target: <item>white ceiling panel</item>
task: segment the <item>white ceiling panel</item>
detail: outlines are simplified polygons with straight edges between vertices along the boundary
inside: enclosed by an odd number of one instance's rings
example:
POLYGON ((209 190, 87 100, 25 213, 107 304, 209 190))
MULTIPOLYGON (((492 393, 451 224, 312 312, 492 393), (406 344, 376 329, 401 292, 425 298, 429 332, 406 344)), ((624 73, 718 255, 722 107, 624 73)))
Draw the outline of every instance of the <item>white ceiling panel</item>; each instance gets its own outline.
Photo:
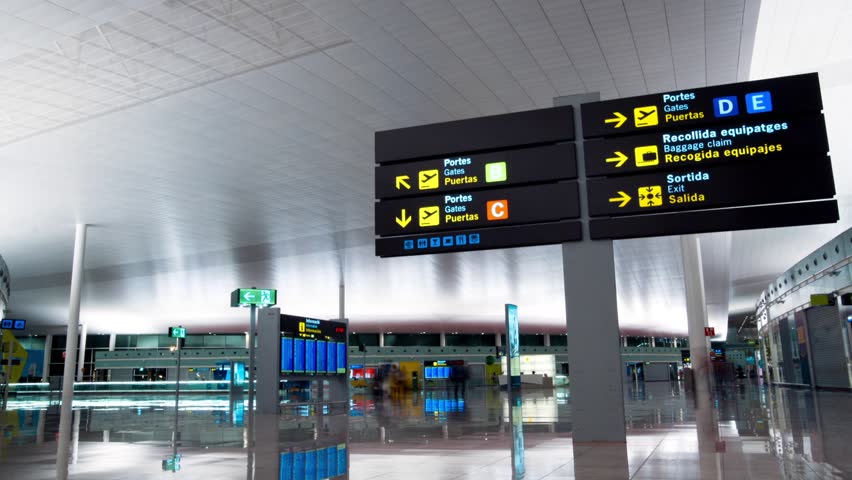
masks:
MULTIPOLYGON (((25 207, 4 211, 3 223, 17 228, 0 230, 0 250, 13 272, 12 308, 38 325, 62 325, 75 222, 92 223, 87 252, 88 280, 83 315, 95 330, 158 331, 172 320, 211 330, 239 330, 243 321, 224 304, 229 290, 241 284, 263 284, 281 289, 287 310, 324 317, 335 316, 341 271, 347 285, 347 313, 356 328, 421 332, 425 325, 452 331, 494 331, 502 325, 502 304, 513 300, 522 305, 526 330, 563 332, 565 311, 559 246, 388 260, 373 257, 373 141, 378 130, 550 106, 556 96, 597 91, 605 98, 692 87, 745 75, 743 49, 752 42, 754 1, 604 0, 187 0, 183 1, 9 0, 0 4, 0 88, 0 151, 5 195, 25 207)), ((682 267, 676 238, 616 242, 619 311, 624 331, 686 334, 682 267)), ((767 272, 767 265, 745 261, 728 270, 729 257, 742 258, 738 236, 705 237, 706 280, 714 325, 726 316, 727 303, 743 296, 729 285, 767 272)), ((847 59, 837 45, 847 35, 839 28, 821 38, 830 59, 847 59)), ((791 34, 794 24, 784 24, 777 35, 791 34)), ((833 74, 842 82, 842 65, 833 74)))

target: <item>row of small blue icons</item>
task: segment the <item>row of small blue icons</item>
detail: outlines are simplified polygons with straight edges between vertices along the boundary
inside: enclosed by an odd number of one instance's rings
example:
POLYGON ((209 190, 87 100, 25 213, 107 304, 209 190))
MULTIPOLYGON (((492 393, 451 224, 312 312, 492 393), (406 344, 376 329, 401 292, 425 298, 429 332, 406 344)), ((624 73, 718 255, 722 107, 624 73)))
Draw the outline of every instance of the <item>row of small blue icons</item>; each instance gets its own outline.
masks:
POLYGON ((403 245, 404 250, 411 250, 415 248, 420 249, 442 247, 460 246, 469 245, 475 245, 480 243, 480 233, 472 233, 467 235, 461 235, 425 238, 416 239, 416 241, 412 239, 404 240, 403 245))

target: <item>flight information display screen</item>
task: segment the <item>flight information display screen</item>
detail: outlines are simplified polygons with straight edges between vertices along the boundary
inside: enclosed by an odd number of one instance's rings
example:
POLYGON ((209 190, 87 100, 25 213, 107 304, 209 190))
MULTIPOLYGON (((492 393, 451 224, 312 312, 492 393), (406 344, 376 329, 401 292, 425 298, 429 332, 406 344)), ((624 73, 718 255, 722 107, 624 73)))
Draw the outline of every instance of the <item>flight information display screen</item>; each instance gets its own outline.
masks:
POLYGON ((327 373, 327 342, 320 340, 316 342, 317 344, 316 356, 317 360, 316 369, 317 373, 327 373))
POLYGON ((316 340, 305 340, 305 373, 315 373, 317 365, 317 344, 316 340))
POLYGON ((290 337, 281 337, 281 372, 290 373, 294 371, 294 339, 290 337))
POLYGON ((330 374, 345 375, 347 371, 347 324, 343 322, 314 319, 300 316, 286 315, 280 315, 281 350, 281 366, 280 370, 282 374, 330 374))
POLYGON ((297 337, 294 341, 294 367, 293 369, 294 373, 305 373, 305 340, 297 337))

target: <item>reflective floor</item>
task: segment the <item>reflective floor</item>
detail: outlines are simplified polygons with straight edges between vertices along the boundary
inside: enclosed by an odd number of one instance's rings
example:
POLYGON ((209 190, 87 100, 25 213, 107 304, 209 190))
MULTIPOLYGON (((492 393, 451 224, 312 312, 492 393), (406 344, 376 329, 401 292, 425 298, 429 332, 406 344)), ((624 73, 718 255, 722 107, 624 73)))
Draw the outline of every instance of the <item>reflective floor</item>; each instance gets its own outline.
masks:
MULTIPOLYGON (((675 382, 624 386, 628 433, 627 444, 572 444, 570 390, 524 391, 517 407, 511 408, 506 393, 485 387, 469 389, 463 399, 439 390, 382 400, 356 393, 347 412, 346 405, 331 405, 319 411, 309 407, 293 407, 278 417, 257 415, 252 427, 244 400, 204 395, 181 397, 176 437, 174 397, 81 397, 74 402, 71 479, 143 479, 167 477, 191 479, 407 479, 681 479, 852 479, 852 394, 767 388, 747 383, 718 389, 710 408, 695 408, 695 399, 675 382)), ((0 441, 0 479, 55 479, 56 441, 59 419, 56 398, 26 396, 11 400, 3 417, 0 441)))

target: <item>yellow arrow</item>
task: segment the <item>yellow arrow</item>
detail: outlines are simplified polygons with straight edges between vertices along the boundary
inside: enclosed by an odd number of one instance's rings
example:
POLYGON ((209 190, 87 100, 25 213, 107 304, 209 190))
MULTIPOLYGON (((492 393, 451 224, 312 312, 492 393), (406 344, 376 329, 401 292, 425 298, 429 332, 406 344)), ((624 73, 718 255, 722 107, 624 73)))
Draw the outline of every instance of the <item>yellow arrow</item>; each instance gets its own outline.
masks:
POLYGON ((395 219, 396 223, 402 227, 402 228, 406 228, 409 223, 411 222, 412 218, 411 216, 406 215, 406 210, 402 209, 400 217, 396 217, 395 219))
POLYGON ((396 181, 395 185, 397 190, 402 190, 401 186, 405 186, 405 189, 409 189, 411 188, 409 184, 406 182, 411 178, 407 175, 398 175, 400 176, 396 176, 396 181))
POLYGON ((619 197, 610 198, 608 201, 612 203, 617 202, 622 202, 618 205, 619 209, 624 207, 630 202, 631 198, 628 194, 623 191, 618 192, 619 197))
POLYGON ((619 151, 615 151, 615 157, 607 158, 605 161, 608 163, 613 163, 618 162, 614 167, 619 168, 630 158, 619 151))
POLYGON ((604 119, 605 123, 616 123, 615 128, 620 128, 624 124, 627 119, 627 117, 623 115, 619 112, 613 112, 614 117, 612 118, 604 119))

